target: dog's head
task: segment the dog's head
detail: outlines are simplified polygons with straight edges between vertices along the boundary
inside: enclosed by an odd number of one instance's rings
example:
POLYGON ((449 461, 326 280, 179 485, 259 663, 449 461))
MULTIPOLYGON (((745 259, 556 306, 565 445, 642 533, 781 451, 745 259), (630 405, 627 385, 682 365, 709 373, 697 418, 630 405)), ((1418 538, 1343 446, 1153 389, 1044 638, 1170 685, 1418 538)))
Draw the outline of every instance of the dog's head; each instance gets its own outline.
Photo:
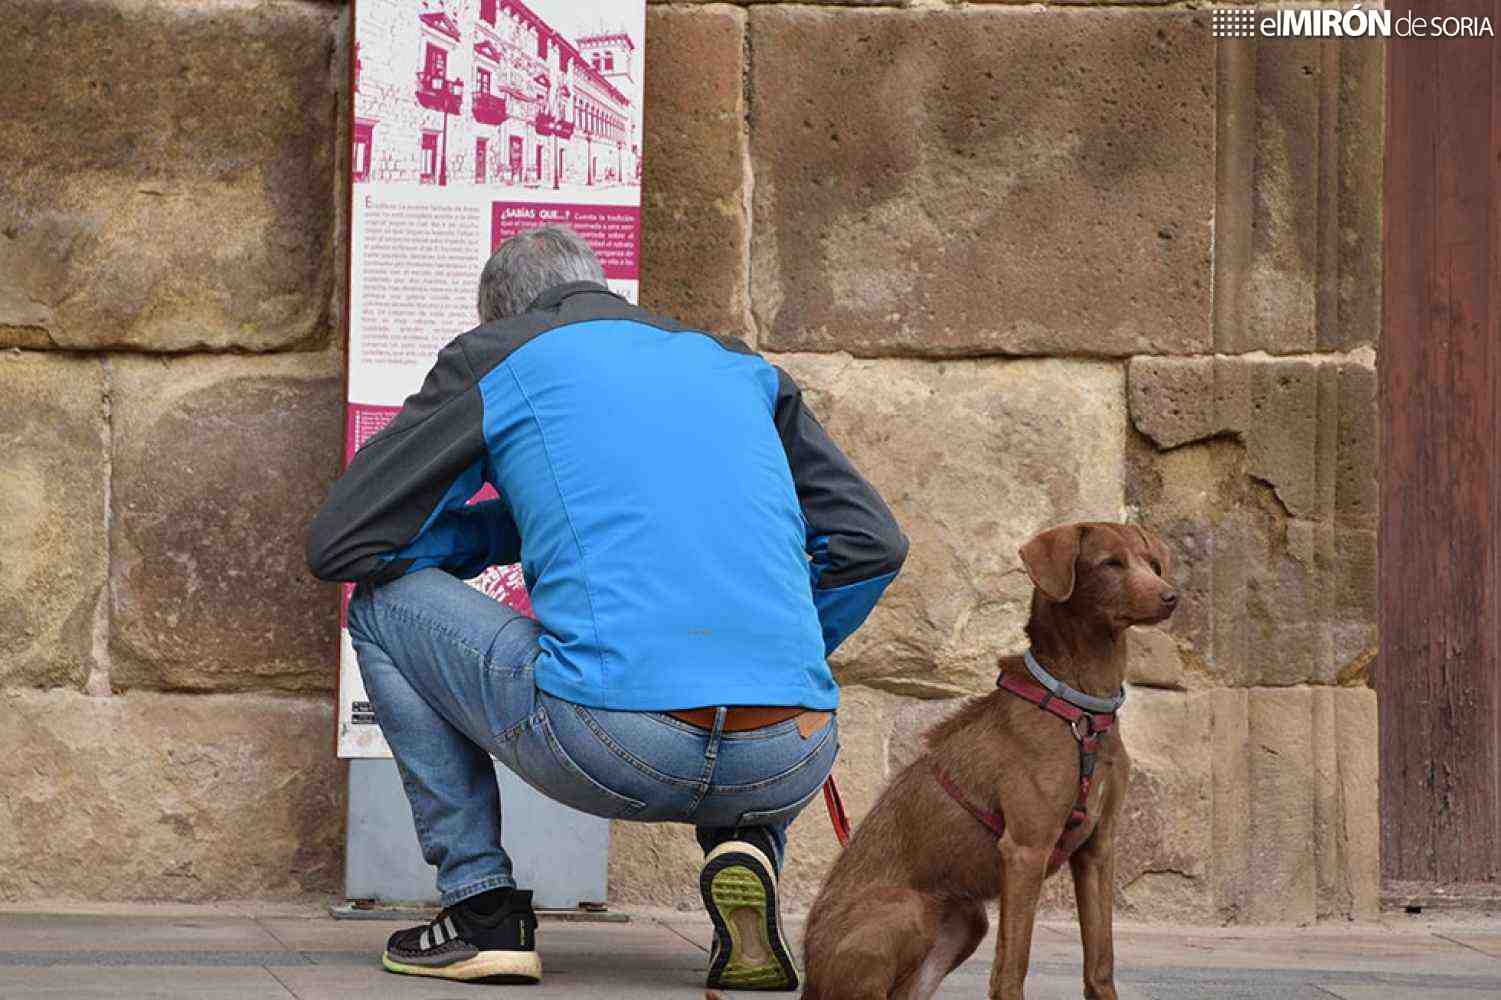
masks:
POLYGON ((1130 625, 1159 623, 1169 617, 1177 605, 1177 593, 1168 578, 1171 566, 1171 551, 1159 536, 1136 525, 1108 523, 1081 523, 1058 526, 1040 533, 1021 547, 1019 554, 1041 598, 1065 606, 1077 617, 1107 625, 1117 633, 1130 625))

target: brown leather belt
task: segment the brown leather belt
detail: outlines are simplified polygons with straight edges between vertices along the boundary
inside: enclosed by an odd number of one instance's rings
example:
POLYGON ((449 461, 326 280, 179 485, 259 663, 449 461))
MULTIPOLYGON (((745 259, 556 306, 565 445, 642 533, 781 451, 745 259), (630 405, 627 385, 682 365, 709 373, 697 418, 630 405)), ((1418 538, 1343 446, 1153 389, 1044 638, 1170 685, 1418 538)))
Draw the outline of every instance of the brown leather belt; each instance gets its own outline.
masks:
MULTIPOLYGON (((723 731, 736 732, 758 729, 803 716, 808 717, 800 720, 799 728, 805 737, 819 728, 829 718, 829 713, 798 707, 736 706, 727 709, 723 731)), ((681 721, 705 730, 712 730, 717 709, 713 706, 691 709, 675 710, 665 713, 681 721)))

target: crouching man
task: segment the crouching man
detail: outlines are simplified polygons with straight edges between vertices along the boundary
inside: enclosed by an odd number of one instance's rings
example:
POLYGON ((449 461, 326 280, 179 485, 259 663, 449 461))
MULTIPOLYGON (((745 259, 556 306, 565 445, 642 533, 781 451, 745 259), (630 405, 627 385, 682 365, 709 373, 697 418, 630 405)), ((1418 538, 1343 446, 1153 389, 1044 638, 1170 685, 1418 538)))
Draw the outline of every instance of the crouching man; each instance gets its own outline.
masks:
POLYGON ((402 776, 425 859, 435 866, 443 910, 433 922, 392 935, 382 961, 390 971, 465 980, 538 981, 541 974, 530 893, 517 887, 500 836, 502 810, 490 757, 554 800, 607 819, 692 823, 706 856, 699 887, 715 928, 708 986, 795 990, 799 979, 781 931, 776 888, 790 823, 821 787, 837 755, 837 688, 825 659, 864 620, 903 562, 908 545, 887 507, 823 431, 789 376, 733 338, 696 331, 637 308, 610 292, 591 248, 569 230, 549 227, 502 243, 483 270, 478 293, 481 325, 451 341, 394 421, 360 448, 310 528, 306 557, 320 579, 358 582, 347 619, 364 683, 402 776), (463 583, 489 566, 521 562, 537 620, 518 614, 463 583), (465 505, 488 482, 500 499, 465 505))

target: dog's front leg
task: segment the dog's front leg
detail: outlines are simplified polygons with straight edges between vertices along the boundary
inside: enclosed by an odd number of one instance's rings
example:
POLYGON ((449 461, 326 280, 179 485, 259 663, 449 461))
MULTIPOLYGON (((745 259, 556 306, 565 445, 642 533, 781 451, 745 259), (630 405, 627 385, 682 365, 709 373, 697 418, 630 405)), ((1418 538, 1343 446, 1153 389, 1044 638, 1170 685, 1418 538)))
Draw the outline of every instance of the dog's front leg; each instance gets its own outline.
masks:
POLYGON ((1118 1000, 1113 977, 1113 899, 1114 863, 1113 823, 1106 822, 1070 859, 1084 956, 1084 996, 1089 1000, 1118 1000))
POLYGON ((1017 843, 1009 829, 999 842, 1000 899, 996 957, 992 970, 988 994, 991 1000, 1023 1000, 1035 914, 1050 852, 1050 847, 1029 846, 1017 843))

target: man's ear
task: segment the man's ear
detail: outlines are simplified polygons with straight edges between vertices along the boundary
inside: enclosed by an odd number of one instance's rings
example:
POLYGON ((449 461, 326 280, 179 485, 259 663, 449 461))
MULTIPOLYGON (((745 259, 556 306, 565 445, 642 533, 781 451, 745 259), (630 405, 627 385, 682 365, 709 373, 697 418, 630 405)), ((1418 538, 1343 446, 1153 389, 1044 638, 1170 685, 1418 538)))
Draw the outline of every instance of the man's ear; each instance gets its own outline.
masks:
POLYGON ((1033 583, 1050 600, 1060 603, 1068 600, 1074 588, 1075 578, 1075 565, 1079 554, 1083 525, 1069 524, 1048 529, 1031 539, 1019 549, 1019 555, 1033 583))

